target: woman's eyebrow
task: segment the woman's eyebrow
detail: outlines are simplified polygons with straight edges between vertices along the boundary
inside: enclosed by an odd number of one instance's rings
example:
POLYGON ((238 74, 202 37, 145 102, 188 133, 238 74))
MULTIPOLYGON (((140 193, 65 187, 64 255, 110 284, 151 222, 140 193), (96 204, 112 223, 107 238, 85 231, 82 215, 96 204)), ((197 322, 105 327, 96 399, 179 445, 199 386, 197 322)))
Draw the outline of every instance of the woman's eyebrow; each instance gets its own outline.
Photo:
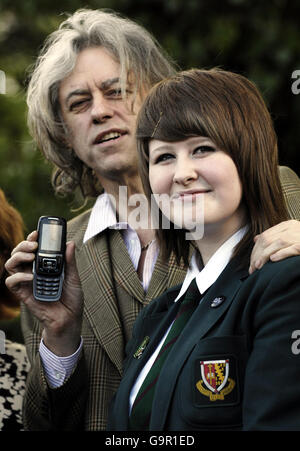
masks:
POLYGON ((167 144, 162 144, 158 146, 153 149, 151 149, 151 153, 154 153, 162 151, 167 151, 172 150, 172 146, 166 143, 167 144))

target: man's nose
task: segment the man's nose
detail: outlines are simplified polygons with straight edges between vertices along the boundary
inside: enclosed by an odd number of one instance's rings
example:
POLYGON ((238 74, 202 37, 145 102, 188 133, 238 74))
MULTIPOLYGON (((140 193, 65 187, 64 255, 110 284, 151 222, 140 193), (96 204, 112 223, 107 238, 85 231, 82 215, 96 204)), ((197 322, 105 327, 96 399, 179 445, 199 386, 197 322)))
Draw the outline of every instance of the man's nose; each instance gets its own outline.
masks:
POLYGON ((96 124, 104 122, 113 116, 113 110, 109 100, 105 99, 105 97, 100 93, 99 93, 94 97, 93 102, 93 106, 91 110, 91 115, 93 123, 96 124))

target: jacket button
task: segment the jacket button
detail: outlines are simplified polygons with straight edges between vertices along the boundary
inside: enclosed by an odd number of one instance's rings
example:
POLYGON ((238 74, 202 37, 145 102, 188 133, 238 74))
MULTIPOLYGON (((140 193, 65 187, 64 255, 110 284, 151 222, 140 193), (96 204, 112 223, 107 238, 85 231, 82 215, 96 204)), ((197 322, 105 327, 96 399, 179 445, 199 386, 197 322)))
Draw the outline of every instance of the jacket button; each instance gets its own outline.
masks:
POLYGON ((217 297, 212 301, 211 306, 213 308, 219 307, 226 299, 226 297, 221 295, 222 296, 217 297))

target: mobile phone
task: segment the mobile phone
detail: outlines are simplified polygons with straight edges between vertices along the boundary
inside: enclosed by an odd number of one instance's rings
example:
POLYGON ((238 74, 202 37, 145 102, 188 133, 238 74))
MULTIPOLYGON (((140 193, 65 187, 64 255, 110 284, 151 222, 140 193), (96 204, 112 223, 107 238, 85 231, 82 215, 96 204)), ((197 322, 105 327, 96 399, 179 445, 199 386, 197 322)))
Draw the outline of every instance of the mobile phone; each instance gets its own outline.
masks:
POLYGON ((38 247, 33 265, 33 294, 35 299, 39 301, 58 301, 61 296, 62 288, 64 277, 64 266, 66 243, 66 221, 64 218, 52 216, 41 216, 38 222, 38 247))

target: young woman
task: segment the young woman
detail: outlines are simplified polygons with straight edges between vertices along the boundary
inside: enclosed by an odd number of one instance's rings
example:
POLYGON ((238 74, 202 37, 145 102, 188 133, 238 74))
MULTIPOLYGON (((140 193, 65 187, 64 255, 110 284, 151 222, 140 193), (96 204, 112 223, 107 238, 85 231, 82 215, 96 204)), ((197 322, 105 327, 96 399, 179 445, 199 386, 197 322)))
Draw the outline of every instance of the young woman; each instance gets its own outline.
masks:
POLYGON ((143 182, 148 197, 166 195, 171 202, 161 207, 161 225, 166 224, 164 216, 171 221, 171 229, 161 227, 157 234, 166 259, 173 250, 178 260, 189 261, 187 235, 195 226, 195 218, 202 216, 196 208, 203 207, 204 235, 195 237, 195 248, 184 283, 170 290, 142 310, 135 324, 132 339, 128 345, 123 379, 112 405, 109 426, 111 430, 300 430, 300 390, 298 382, 300 374, 299 356, 293 339, 300 323, 300 257, 292 257, 280 262, 269 262, 261 269, 249 275, 248 266, 254 236, 286 219, 287 215, 277 170, 277 142, 271 119, 264 102, 256 87, 242 76, 221 69, 186 71, 160 83, 152 89, 139 114, 137 132, 143 182))

